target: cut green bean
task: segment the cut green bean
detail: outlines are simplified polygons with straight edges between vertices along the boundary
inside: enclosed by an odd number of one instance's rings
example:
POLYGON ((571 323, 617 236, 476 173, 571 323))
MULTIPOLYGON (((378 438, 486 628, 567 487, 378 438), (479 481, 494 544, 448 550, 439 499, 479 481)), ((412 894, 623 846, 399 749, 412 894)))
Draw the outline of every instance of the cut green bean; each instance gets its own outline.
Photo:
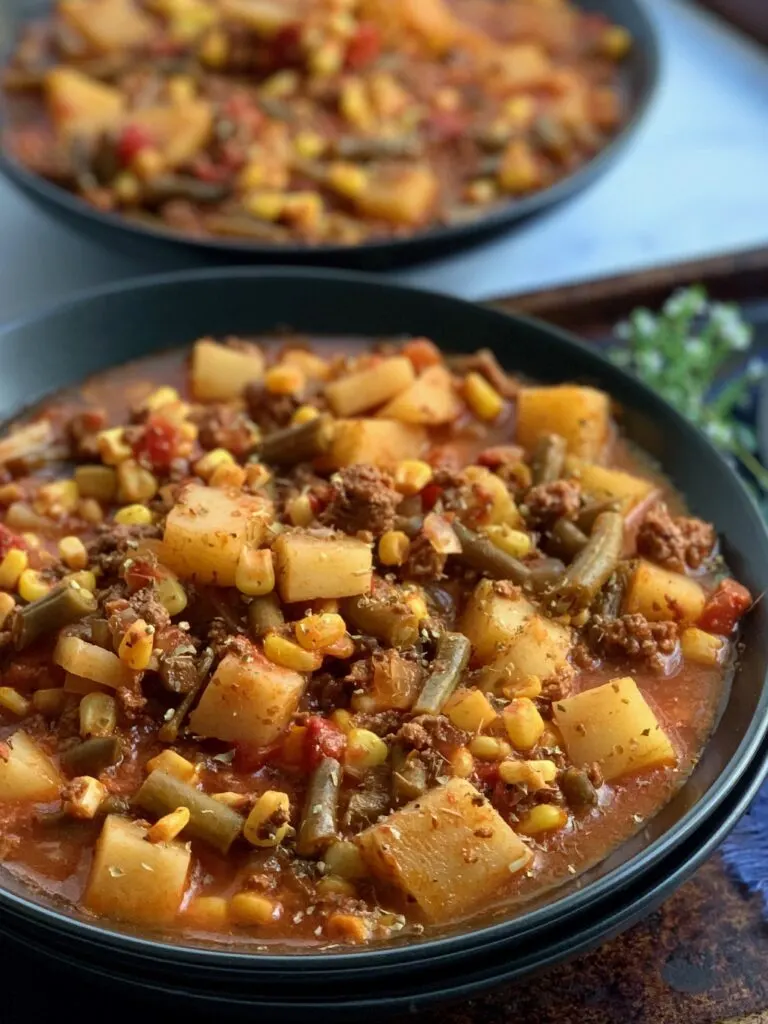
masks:
POLYGON ((169 174, 160 176, 147 183, 144 187, 142 198, 150 205, 160 205, 173 199, 182 199, 202 204, 219 202, 225 199, 231 192, 231 186, 224 183, 203 181, 188 175, 173 175, 169 174))
POLYGON ((557 434, 549 434, 541 437, 537 444, 532 460, 532 477, 535 484, 551 483, 562 478, 564 470, 567 448, 567 444, 564 438, 557 434))
POLYGON ((597 517, 589 542, 567 570, 556 597, 556 605, 566 611, 585 608, 594 600, 604 585, 616 570, 623 550, 624 526, 622 515, 617 512, 603 512, 597 517))
POLYGON ((113 638, 107 619, 95 619, 90 622, 91 630, 91 642, 102 648, 113 651, 113 638))
POLYGON ((169 743, 175 742, 185 719, 208 677, 214 661, 214 651, 210 648, 205 648, 201 654, 198 664, 197 678, 193 687, 187 692, 169 720, 163 724, 158 733, 158 737, 162 742, 169 743))
POLYGON ((566 571, 566 566, 560 559, 552 557, 545 557, 533 562, 528 566, 530 574, 526 588, 535 592, 540 593, 550 589, 563 579, 566 571))
POLYGON ((97 777, 108 768, 117 764, 122 760, 123 750, 120 738, 113 736, 90 738, 65 751, 61 756, 62 767, 73 777, 84 775, 97 777))
POLYGON ((588 543, 588 536, 584 533, 571 521, 561 517, 555 523, 547 539, 547 550, 570 561, 574 559, 588 543))
POLYGON ((621 503, 616 499, 597 502, 592 502, 585 505, 576 518, 575 523, 582 532, 589 535, 593 528, 597 517, 604 512, 616 512, 621 511, 621 503))
POLYGON ((261 460, 268 463, 287 466, 310 460, 327 451, 332 440, 332 419, 326 414, 322 414, 304 423, 274 432, 264 437, 255 450, 261 460))
POLYGON ((274 593, 254 598, 248 607, 248 619, 250 632, 256 638, 262 638, 271 630, 279 629, 284 623, 284 616, 278 598, 274 593))
POLYGON ((345 620, 361 633, 371 635, 391 646, 400 649, 411 647, 418 641, 420 621, 417 612, 405 601, 399 588, 382 581, 374 594, 355 597, 342 600, 341 613, 345 620))
POLYGON ((487 538, 477 534, 456 519, 451 524, 462 547, 462 553, 455 556, 470 567, 479 571, 489 578, 500 580, 508 580, 520 586, 530 582, 530 571, 527 565, 498 548, 487 538))
POLYGON ((458 686, 467 667, 471 652, 471 644, 467 637, 459 633, 445 632, 439 638, 432 670, 412 710, 414 715, 425 714, 437 715, 458 686))
POLYGON ((422 795, 428 787, 427 769, 424 763, 415 751, 406 752, 401 746, 396 745, 392 752, 392 770, 391 783, 393 804, 398 807, 422 795))
POLYGON ((296 851, 302 857, 317 856, 337 835, 337 811, 342 772, 341 764, 333 758, 325 757, 314 770, 310 779, 297 840, 296 851))
POLYGON ((11 625, 13 640, 16 650, 22 650, 28 647, 42 635, 52 633, 65 626, 73 623, 96 611, 98 606, 96 599, 92 593, 81 587, 70 583, 58 587, 41 598, 15 611, 11 625))
POLYGON ((245 821, 242 816, 229 807, 164 771, 156 769, 147 778, 136 795, 135 802, 143 809, 159 818, 183 806, 190 811, 190 820, 184 831, 190 836, 203 840, 225 855, 234 841, 241 833, 245 821))

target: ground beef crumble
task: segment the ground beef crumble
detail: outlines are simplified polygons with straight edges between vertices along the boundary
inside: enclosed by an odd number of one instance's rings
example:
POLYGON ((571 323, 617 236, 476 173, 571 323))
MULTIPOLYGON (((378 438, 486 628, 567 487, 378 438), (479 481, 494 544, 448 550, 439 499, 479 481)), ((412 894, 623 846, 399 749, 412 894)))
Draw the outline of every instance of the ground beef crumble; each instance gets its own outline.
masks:
POLYGON ((319 518, 321 523, 353 534, 364 530, 378 536, 393 528, 395 523, 395 510, 403 498, 395 489, 392 477, 387 473, 371 465, 354 465, 338 472, 332 479, 332 490, 329 501, 319 518))
POLYGON ((591 648, 603 658, 627 658, 646 661, 656 671, 663 670, 665 658, 674 653, 678 638, 678 628, 675 622, 649 622, 642 614, 634 613, 610 619, 599 615, 594 615, 587 626, 586 635, 591 648))
POLYGON ((419 531, 412 541, 404 569, 405 575, 410 578, 424 580, 439 580, 443 576, 448 555, 439 552, 435 549, 430 540, 423 532, 419 531))
POLYGON ((561 518, 574 519, 581 507, 581 487, 576 481, 561 480, 550 483, 536 485, 525 494, 524 505, 528 522, 532 526, 543 529, 551 527, 556 520, 561 518))
POLYGON ((672 571, 683 572, 685 568, 698 569, 712 552, 716 538, 713 526, 693 517, 672 517, 664 503, 659 503, 648 512, 637 533, 637 552, 672 571))
POLYGON ((216 405, 202 411, 198 424, 198 440, 204 449, 226 448, 237 458, 241 458, 248 454, 255 445, 258 435, 255 425, 243 411, 232 406, 216 405))

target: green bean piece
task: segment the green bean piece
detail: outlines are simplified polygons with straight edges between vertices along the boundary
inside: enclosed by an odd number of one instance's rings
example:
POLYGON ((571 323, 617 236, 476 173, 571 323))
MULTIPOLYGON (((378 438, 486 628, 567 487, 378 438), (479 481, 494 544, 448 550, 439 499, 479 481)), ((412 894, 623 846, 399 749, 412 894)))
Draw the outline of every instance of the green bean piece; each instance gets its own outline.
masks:
POLYGON ((424 517, 420 515, 407 516, 401 515, 396 517, 395 522, 395 528, 405 533, 409 538, 413 539, 419 532, 423 525, 424 517))
POLYGON ((400 649, 411 647, 418 641, 420 621, 418 615, 410 605, 406 603, 399 588, 382 581, 377 587, 375 594, 363 595, 342 600, 340 612, 347 622, 352 624, 359 632, 371 635, 391 646, 400 649))
POLYGON ((180 807, 186 807, 190 813, 190 819, 185 831, 188 835, 204 841, 225 855, 234 841, 241 833, 244 823, 243 817, 232 809, 166 772, 156 769, 150 773, 136 795, 135 802, 143 809, 160 818, 180 807))
POLYGON ((553 557, 545 557, 531 563, 528 567, 530 572, 528 588, 536 592, 542 592, 550 589, 562 579, 566 571, 566 567, 562 561, 553 557))
MULTIPOLYGON (((290 237, 290 232, 283 226, 269 222, 260 220, 245 213, 223 213, 215 212, 207 215, 204 219, 204 227, 213 234, 218 236, 247 239, 258 242, 279 243, 286 242, 290 237)), ((162 223, 158 217, 158 222, 162 223)))
POLYGON ((471 644, 467 637, 460 633, 444 632, 438 640, 436 655, 432 671, 412 709, 414 715, 424 714, 437 715, 460 683, 463 674, 467 667, 471 652, 471 644))
POLYGON ((102 648, 113 651, 113 640, 108 621, 105 619, 94 619, 91 623, 91 642, 102 648))
POLYGON ((570 561, 574 559, 588 543, 588 536, 584 533, 572 521, 560 517, 555 523, 547 540, 547 550, 570 561))
POLYGON ((527 565, 498 548, 487 538, 480 535, 469 529, 458 520, 453 520, 452 525, 462 547, 462 553, 455 556, 470 567, 479 571, 490 579, 507 580, 519 585, 524 585, 530 581, 530 570, 527 565))
POLYGON ((621 503, 615 499, 596 502, 587 503, 580 512, 575 521, 576 526, 584 533, 589 535, 593 528, 597 517, 604 512, 612 511, 621 511, 621 503))
POLYGON ((607 619, 615 619, 620 615, 623 604, 629 578, 628 563, 621 563, 618 569, 610 578, 597 596, 592 608, 593 613, 607 619))
POLYGON ((311 775, 296 844, 297 853, 302 857, 317 856, 337 836, 337 811, 342 772, 341 764, 335 759, 327 757, 320 762, 311 775))
POLYGON ((250 632, 256 638, 263 638, 270 630, 279 629, 284 623, 284 616, 278 598, 274 593, 254 598, 248 607, 247 612, 250 632))
POLYGON ((109 767, 119 764, 123 756, 123 748, 120 739, 114 736, 91 737, 65 751, 61 756, 61 764, 68 774, 74 777, 85 775, 97 777, 109 767))
POLYGON ((183 722, 200 692, 211 670, 214 660, 214 651, 210 648, 205 648, 200 655, 197 678, 193 687, 187 692, 169 720, 165 722, 158 732, 158 736, 161 741, 167 743, 172 743, 176 741, 183 722))
POLYGON ((551 483, 562 478, 567 450, 567 443, 563 437, 557 434, 549 434, 541 437, 538 442, 532 458, 532 477, 535 484, 551 483))
POLYGON ((231 186, 223 183, 202 181, 189 175, 177 175, 167 174, 155 178, 145 184, 142 197, 149 206, 160 205, 170 200, 177 199, 182 199, 203 204, 220 202, 231 193, 231 186))
POLYGON ((573 767, 567 767, 560 775, 558 780, 560 788, 569 806, 576 810, 580 810, 597 805, 598 800, 597 792, 586 771, 573 767))
POLYGON ((399 806, 421 796, 428 787, 427 768, 416 751, 406 752, 400 745, 396 745, 392 752, 392 769, 391 784, 393 805, 399 806))
POLYGON ((65 626, 73 623, 96 611, 98 604, 94 595, 84 588, 71 583, 56 588, 41 598, 15 611, 11 625, 14 647, 19 651, 27 648, 42 635, 52 633, 65 626))
POLYGON ((330 446, 332 435, 332 420, 328 415, 322 414, 304 423, 274 432, 264 437, 255 450, 260 459, 267 463, 288 466, 311 460, 327 451, 330 446))
POLYGON ((405 135, 388 137, 363 137, 342 135, 332 145, 333 155, 346 160, 363 161, 387 159, 414 159, 421 155, 423 148, 422 144, 418 137, 405 135))
POLYGON ((585 608, 595 599, 604 585, 616 570, 622 554, 624 538, 624 524, 622 515, 618 512, 603 512, 597 517, 589 542, 566 571, 555 598, 556 606, 564 611, 585 608))

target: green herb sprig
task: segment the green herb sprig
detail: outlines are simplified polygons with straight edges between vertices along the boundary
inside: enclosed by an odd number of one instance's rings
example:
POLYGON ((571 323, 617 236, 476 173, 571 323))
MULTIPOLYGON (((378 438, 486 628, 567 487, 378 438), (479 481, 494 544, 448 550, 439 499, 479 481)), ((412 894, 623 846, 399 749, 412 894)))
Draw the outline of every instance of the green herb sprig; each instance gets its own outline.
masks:
POLYGON ((766 368, 760 359, 752 359, 729 381, 718 388, 717 379, 725 364, 737 354, 746 352, 752 344, 753 331, 736 305, 710 302, 704 287, 690 287, 676 292, 665 303, 659 314, 638 307, 615 331, 623 346, 610 349, 611 359, 618 365, 629 370, 654 389, 703 430, 718 448, 739 461, 749 472, 762 492, 768 495, 768 471, 757 458, 757 441, 753 430, 739 419, 737 414, 748 402, 751 389, 766 376, 766 368))

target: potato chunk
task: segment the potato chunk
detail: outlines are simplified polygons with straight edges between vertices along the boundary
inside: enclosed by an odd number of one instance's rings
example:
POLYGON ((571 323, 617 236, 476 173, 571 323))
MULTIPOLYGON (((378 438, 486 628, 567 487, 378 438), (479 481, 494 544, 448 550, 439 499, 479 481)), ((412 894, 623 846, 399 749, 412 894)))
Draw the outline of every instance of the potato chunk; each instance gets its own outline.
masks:
POLYGON ((434 426, 453 422, 461 413, 463 406, 454 389, 450 372, 444 366, 436 365, 429 368, 403 392, 389 402, 380 412, 378 416, 407 423, 434 426))
POLYGON ((534 676, 543 681, 569 668, 568 656, 572 646, 571 630, 540 615, 534 615, 514 634, 505 648, 492 662, 489 668, 489 676, 495 680, 494 687, 521 685, 534 676))
POLYGON ((283 532, 272 546, 276 557, 277 585, 281 598, 288 603, 325 598, 339 598, 368 593, 371 589, 372 569, 372 553, 370 545, 361 540, 343 535, 302 533, 298 532, 283 532))
POLYGON ((153 34, 153 23, 138 7, 134 0, 62 0, 58 6, 58 11, 64 21, 85 39, 94 52, 102 54, 139 47, 149 42, 153 34))
POLYGON ((535 612, 533 605, 521 595, 514 597, 503 596, 493 582, 483 579, 475 589, 467 604, 460 623, 460 630, 472 643, 474 658, 481 663, 492 662, 509 644, 535 612))
POLYGON ((35 802, 45 802, 55 800, 59 795, 62 783, 60 773, 51 759, 24 730, 18 730, 8 738, 7 742, 10 752, 7 760, 0 758, 0 802, 26 801, 35 802))
POLYGON ((191 856, 189 846, 176 841, 165 843, 151 843, 146 840, 147 830, 138 823, 117 815, 108 815, 99 837, 83 902, 93 912, 116 920, 145 925, 163 925, 171 923, 178 912, 184 893, 191 856))
POLYGON ((608 395, 596 389, 571 385, 551 387, 522 388, 519 394, 517 408, 517 441, 531 452, 542 434, 558 433, 566 440, 569 454, 575 455, 587 460, 599 461, 608 440, 610 432, 610 404, 608 395))
POLYGON ((615 469, 610 469, 570 456, 565 463, 568 475, 578 479, 585 494, 597 501, 615 500, 620 502, 622 512, 626 516, 633 510, 650 499, 659 489, 652 481, 615 469))
POLYGON ((264 374, 264 358, 261 350, 254 345, 246 352, 218 344, 206 338, 195 343, 193 350, 191 372, 191 385, 194 398, 199 401, 229 401, 240 397, 249 383, 261 381, 264 374))
POLYGON ((423 164, 403 166, 382 164, 379 168, 372 172, 365 188, 352 199, 358 210, 366 216, 397 224, 417 226, 425 222, 431 214, 438 192, 438 180, 430 166, 423 164))
POLYGON ((338 417, 349 417, 381 405, 400 393, 411 385, 415 377, 413 366, 410 360, 404 357, 391 357, 365 369, 351 373, 326 385, 325 393, 332 410, 338 417))
POLYGON ((271 503, 264 497, 244 494, 234 489, 217 488, 191 483, 185 487, 167 517, 163 543, 163 562, 181 577, 193 579, 198 582, 223 586, 233 586, 240 552, 245 544, 257 547, 263 540, 272 514, 271 503))
POLYGON ((209 137, 213 121, 213 109, 210 103, 196 99, 176 106, 165 106, 147 107, 132 111, 126 119, 126 124, 143 129, 163 158, 166 167, 172 169, 188 162, 203 148, 209 137))
POLYGON ((306 683, 300 674, 270 662, 255 648, 247 660, 232 654, 227 655, 221 662, 189 719, 190 729, 196 735, 231 742, 240 742, 256 747, 269 746, 281 735, 297 708, 306 683))
POLYGON ((598 762, 606 780, 611 781, 627 774, 676 763, 676 756, 671 741, 662 729, 655 715, 632 678, 627 677, 614 680, 557 702, 553 705, 554 719, 561 732, 568 755, 578 766, 598 762))
POLYGON ((372 873, 382 880, 398 887, 415 900, 431 921, 446 921, 480 907, 504 887, 511 874, 525 867, 532 856, 527 847, 476 788, 465 780, 455 778, 391 814, 383 821, 362 832, 356 840, 372 873))
POLYGON ((328 461, 332 468, 341 468, 357 464, 369 464, 382 468, 392 468, 399 461, 420 457, 426 445, 426 433, 422 427, 386 419, 347 419, 337 421, 328 461))
POLYGON ((704 608, 706 598, 703 589, 695 580, 644 561, 640 561, 630 581, 625 600, 625 612, 630 613, 641 613, 650 621, 675 621, 691 625, 698 621, 704 608))
POLYGON ((94 135, 119 123, 124 110, 125 98, 119 90, 95 80, 72 68, 58 67, 49 71, 44 78, 47 101, 51 117, 58 132, 65 137, 76 135, 94 135))

